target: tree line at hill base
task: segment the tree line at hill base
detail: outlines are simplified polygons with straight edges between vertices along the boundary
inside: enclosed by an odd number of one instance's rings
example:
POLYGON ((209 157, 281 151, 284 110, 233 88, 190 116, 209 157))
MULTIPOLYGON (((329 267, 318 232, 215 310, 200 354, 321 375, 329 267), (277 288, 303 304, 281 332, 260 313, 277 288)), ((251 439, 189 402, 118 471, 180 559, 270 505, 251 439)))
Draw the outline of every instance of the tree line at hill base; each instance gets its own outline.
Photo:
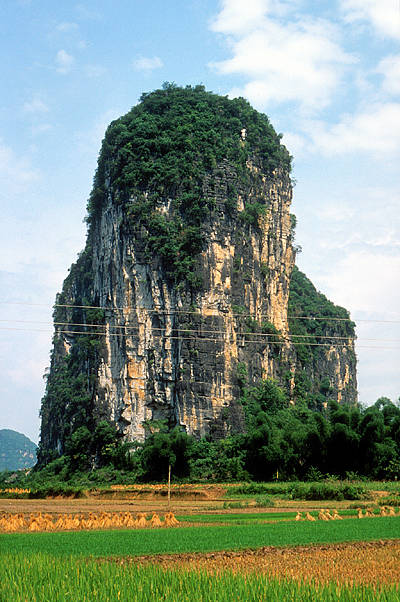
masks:
MULTIPOLYGON (((92 484, 110 482, 147 482, 165 480, 170 464, 174 480, 221 481, 317 480, 328 474, 343 478, 356 475, 376 479, 400 479, 400 405, 385 397, 380 398, 371 407, 355 406, 342 406, 333 401, 328 402, 326 410, 322 412, 309 409, 305 404, 288 405, 287 397, 274 381, 269 379, 261 382, 258 386, 244 390, 242 401, 246 422, 246 432, 229 434, 226 438, 213 441, 208 438, 195 439, 176 426, 172 430, 162 421, 146 422, 147 437, 144 443, 126 443, 116 436, 114 426, 105 421, 100 422, 92 433, 85 427, 80 427, 70 437, 64 455, 51 459, 46 465, 38 466, 28 475, 21 473, 13 478, 17 483, 85 482, 92 484)), ((10 478, 3 472, 0 485, 10 478)))

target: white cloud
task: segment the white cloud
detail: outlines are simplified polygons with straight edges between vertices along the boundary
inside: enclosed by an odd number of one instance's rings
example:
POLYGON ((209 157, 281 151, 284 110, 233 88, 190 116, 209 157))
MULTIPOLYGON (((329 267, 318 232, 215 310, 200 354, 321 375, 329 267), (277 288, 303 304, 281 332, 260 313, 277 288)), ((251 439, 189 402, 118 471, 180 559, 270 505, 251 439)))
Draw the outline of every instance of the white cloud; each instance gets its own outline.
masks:
POLYGON ((49 110, 48 106, 46 105, 40 97, 41 96, 34 96, 31 101, 27 102, 24 103, 23 107, 23 111, 26 113, 34 114, 43 113, 47 113, 49 110))
POLYGON ((350 234, 343 232, 342 227, 339 228, 334 232, 333 227, 331 230, 331 234, 336 234, 332 238, 328 238, 320 242, 320 247, 323 249, 331 249, 342 250, 361 246, 368 247, 372 250, 376 248, 400 247, 400 242, 398 238, 398 233, 393 228, 388 227, 381 232, 371 234, 371 229, 367 235, 357 231, 350 234))
POLYGON ((321 218, 330 222, 347 222, 353 217, 355 213, 355 209, 348 205, 348 203, 344 201, 336 201, 330 203, 326 205, 321 206, 318 210, 318 214, 321 218))
POLYGON ((299 156, 304 150, 307 142, 304 137, 296 133, 287 132, 283 134, 282 142, 286 147, 291 155, 295 157, 299 156))
POLYGON ((57 72, 61 74, 66 74, 70 72, 72 68, 74 61, 74 57, 66 52, 66 51, 62 49, 57 52, 56 58, 57 72))
POLYGON ((346 21, 350 23, 361 21, 368 21, 379 33, 392 38, 400 38, 400 10, 398 1, 394 0, 341 0, 340 4, 346 21))
POLYGON ((8 146, 3 144, 0 139, 0 189, 2 192, 7 191, 7 194, 17 194, 26 190, 33 183, 37 182, 40 178, 38 170, 34 169, 28 159, 23 157, 17 157, 13 150, 8 146))
POLYGON ((106 68, 100 65, 87 65, 85 68, 85 72, 88 77, 92 78, 96 78, 100 77, 106 73, 106 68))
POLYGON ((51 124, 47 123, 40 123, 42 124, 33 125, 31 128, 31 132, 33 136, 44 133, 47 131, 51 130, 53 126, 51 124))
POLYGON ((276 17, 281 17, 286 15, 299 7, 301 0, 247 0, 245 4, 242 0, 222 0, 220 13, 210 22, 210 29, 218 33, 233 34, 239 34, 257 28, 267 15, 273 15, 276 17))
POLYGON ((70 32, 77 31, 79 27, 76 23, 72 22, 62 22, 57 26, 57 30, 64 33, 68 33, 70 32))
POLYGON ((79 150, 82 154, 92 156, 94 160, 98 155, 103 137, 104 139, 105 132, 109 124, 114 120, 120 117, 125 112, 121 109, 113 108, 114 109, 109 109, 96 117, 92 123, 87 129, 76 134, 76 139, 79 150))
MULTIPOLYGON (((26 385, 27 382, 37 382, 40 386, 40 374, 43 373, 46 363, 46 353, 43 353, 46 344, 49 345, 49 334, 45 335, 44 337, 28 331, 27 333, 30 339, 31 351, 33 351, 32 339, 35 343, 35 357, 33 358, 19 357, 13 367, 8 369, 7 374, 8 378, 15 384, 22 387, 26 385)), ((47 328, 46 327, 40 326, 39 329, 37 325, 30 328, 44 330, 47 328)), ((50 323, 46 330, 51 331, 51 325, 50 323)), ((24 328, 23 324, 20 328, 24 328)))
POLYGON ((326 280, 326 286, 335 300, 354 312, 376 312, 377 308, 381 307, 383 316, 400 310, 400 288, 398 284, 400 280, 400 256, 392 255, 366 250, 350 252, 336 265, 334 273, 330 273, 326 280))
MULTIPOLYGON (((320 264, 320 270, 328 270, 346 255, 353 253, 367 252, 373 255, 399 256, 400 244, 400 197, 397 181, 388 184, 380 166, 378 168, 375 160, 369 158, 358 168, 369 173, 367 180, 376 182, 374 186, 368 182, 363 186, 349 174, 336 191, 332 188, 328 165, 325 173, 330 183, 320 183, 315 189, 300 190, 299 194, 311 201, 307 207, 302 197, 294 212, 303 216, 299 221, 298 230, 304 250, 304 254, 301 259, 308 253, 311 258, 306 270, 314 270, 316 264, 320 264)), ((331 271, 336 272, 337 268, 333 267, 331 271)))
POLYGON ((376 70, 379 73, 383 75, 384 79, 383 84, 383 88, 387 93, 395 95, 400 94, 400 54, 398 55, 390 55, 381 60, 376 70))
POLYGON ((145 57, 141 56, 133 61, 133 66, 135 70, 142 71, 151 71, 163 67, 163 63, 161 59, 157 56, 151 57, 145 57))
POLYGON ((98 12, 87 7, 86 5, 82 4, 78 4, 75 8, 79 18, 87 20, 92 20, 96 21, 102 19, 102 15, 98 12))
POLYGON ((329 155, 342 154, 361 151, 373 153, 377 155, 390 156, 400 151, 400 103, 382 103, 371 107, 361 112, 351 115, 344 115, 340 122, 330 127, 321 122, 308 122, 308 132, 314 143, 314 150, 323 152, 329 155))
POLYGON ((261 19, 263 19, 271 3, 269 0, 248 0, 244 5, 243 0, 223 0, 221 12, 217 16, 211 23, 210 28, 214 31, 227 34, 242 33, 249 29, 252 29, 258 25, 261 19))
POLYGON ((291 22, 287 17, 283 23, 278 18, 281 13, 282 3, 269 3, 258 0, 251 1, 249 11, 248 4, 234 0, 225 0, 222 10, 211 25, 211 29, 226 34, 233 57, 226 60, 213 63, 209 65, 221 74, 243 76, 249 80, 244 86, 231 91, 231 95, 243 95, 258 106, 264 107, 269 101, 278 102, 294 101, 301 103, 303 108, 320 108, 330 103, 333 93, 339 85, 346 65, 355 61, 354 57, 344 52, 338 42, 338 30, 328 21, 305 16, 300 19, 296 16, 291 22), (268 16, 267 12, 273 12, 273 16, 268 16))

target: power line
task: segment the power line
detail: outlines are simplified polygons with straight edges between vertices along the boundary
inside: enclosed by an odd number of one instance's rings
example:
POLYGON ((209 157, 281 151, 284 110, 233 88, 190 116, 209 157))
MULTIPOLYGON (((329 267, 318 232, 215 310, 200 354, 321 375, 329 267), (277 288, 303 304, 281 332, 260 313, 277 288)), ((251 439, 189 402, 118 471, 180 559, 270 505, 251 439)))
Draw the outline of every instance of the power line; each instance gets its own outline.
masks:
MULTIPOLYGON (((354 342, 355 340, 362 341, 387 342, 393 343, 400 342, 400 339, 373 338, 331 335, 307 334, 298 334, 290 333, 281 335, 278 333, 262 333, 237 331, 235 336, 270 337, 282 336, 286 339, 323 339, 354 342)), ((62 322, 54 322, 55 327, 56 326, 95 328, 103 328, 118 329, 128 331, 132 330, 137 331, 143 328, 147 328, 146 323, 139 323, 139 326, 120 325, 116 324, 84 323, 62 322)), ((191 328, 185 329, 172 326, 168 328, 175 333, 195 333, 199 332, 200 335, 205 334, 226 334, 228 330, 203 330, 200 328, 191 328)), ((0 322, 11 323, 36 324, 44 324, 48 325, 49 321, 23 320, 10 320, 0 319, 0 322)), ((162 332, 168 329, 167 327, 151 327, 149 327, 149 332, 162 332)), ((78 332, 81 334, 90 334, 92 331, 74 331, 74 335, 78 332)), ((107 333, 110 334, 119 334, 117 333, 107 333)), ((27 329, 31 331, 36 329, 27 329)))
MULTIPOLYGON (((273 333, 262 333, 237 331, 236 336, 245 336, 250 334, 252 336, 268 337, 285 336, 285 337, 306 338, 333 339, 338 340, 355 340, 356 337, 331 335, 303 334, 296 334, 280 335, 279 332, 273 333)), ((140 326, 116 325, 112 324, 88 323, 58 322, 53 322, 54 326, 80 327, 93 328, 105 328, 118 329, 127 331, 134 330, 139 330, 148 326, 144 323, 138 323, 140 326)), ((227 330, 204 330, 200 328, 192 328, 184 329, 171 326, 169 327, 173 332, 192 333, 201 330, 200 334, 226 334, 227 330)), ((19 320, 6 320, 0 319, 0 322, 12 323, 37 324, 49 324, 49 321, 19 320)), ((168 327, 151 327, 151 331, 166 331, 168 327)), ((392 342, 400 342, 400 340, 389 341, 392 342)), ((378 339, 363 339, 366 340, 380 340, 378 339)), ((380 339, 384 341, 387 339, 380 339)))
MULTIPOLYGON (((344 342, 330 343, 293 342, 289 340, 282 341, 282 340, 277 341, 263 340, 260 339, 256 340, 245 338, 238 342, 241 344, 251 344, 276 345, 285 345, 290 344, 294 346, 302 345, 330 347, 337 347, 344 344, 344 342)), ((125 338, 132 336, 132 335, 121 333, 110 333, 106 331, 80 331, 58 330, 56 334, 76 335, 85 336, 92 336, 96 335, 105 336, 125 338)), ((222 339, 196 336, 192 337, 165 335, 154 335, 158 337, 163 337, 167 340, 174 340, 181 341, 185 340, 194 341, 208 341, 226 343, 226 339, 222 339)), ((49 333, 53 331, 39 329, 29 329, 10 327, 0 327, 0 330, 10 331, 33 332, 44 332, 49 333)), ((367 345, 357 345, 358 348, 383 349, 398 350, 400 348, 394 347, 375 346, 367 345)), ((240 336, 253 336, 253 333, 248 333, 240 336)))
MULTIPOLYGON (((297 339, 323 339, 348 342, 361 341, 387 342, 394 343, 400 342, 400 339, 373 338, 331 335, 307 334, 298 334, 290 333, 282 335, 278 333, 263 333, 236 331, 235 336, 270 337, 283 336, 286 340, 297 339)), ((198 333, 199 335, 208 334, 226 334, 228 330, 204 330, 197 328, 183 329, 170 326, 170 330, 176 333, 198 333)), ((55 326, 79 327, 92 328, 105 328, 105 324, 95 323, 90 323, 54 322, 55 326)), ((141 322, 139 326, 115 325, 108 324, 108 328, 129 331, 137 331, 147 326, 141 322)), ((6 320, 0 319, 0 322, 12 323, 35 324, 49 324, 49 321, 19 320, 6 320)), ((150 327, 149 332, 164 332, 168 327, 150 327)), ((78 332, 81 334, 97 334, 96 331, 74 331, 74 333, 78 332)), ((114 335, 119 333, 109 333, 114 335)), ((1 330, 5 327, 0 327, 1 330)))
MULTIPOLYGON (((99 309, 110 312, 117 311, 145 311, 149 313, 157 313, 166 315, 181 314, 192 314, 204 318, 209 318, 221 316, 240 318, 254 318, 255 315, 258 318, 269 318, 270 314, 242 313, 232 313, 211 307, 203 307, 196 310, 176 309, 159 309, 147 307, 129 305, 125 307, 110 307, 99 305, 77 305, 70 303, 56 303, 51 307, 61 307, 75 309, 99 309), (216 313, 210 315, 204 315, 200 312, 205 309, 216 313)), ((330 316, 300 316, 289 314, 287 319, 304 320, 326 320, 340 322, 366 322, 396 324, 400 324, 400 320, 378 320, 367 318, 341 318, 330 316)), ((0 301, 0 305, 11 305, 35 307, 45 307, 50 309, 48 304, 44 303, 30 303, 14 301, 0 301)))

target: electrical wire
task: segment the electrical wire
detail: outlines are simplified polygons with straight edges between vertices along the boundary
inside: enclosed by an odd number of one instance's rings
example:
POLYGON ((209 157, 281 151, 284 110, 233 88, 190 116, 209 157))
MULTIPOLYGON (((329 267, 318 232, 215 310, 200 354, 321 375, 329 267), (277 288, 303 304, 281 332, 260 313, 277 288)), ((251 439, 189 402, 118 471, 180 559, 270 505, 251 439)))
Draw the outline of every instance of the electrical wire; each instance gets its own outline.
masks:
MULTIPOLYGON (((238 344, 263 344, 264 346, 271 345, 285 345, 289 344, 294 346, 303 345, 329 347, 336 347, 345 345, 346 342, 328 343, 295 342, 288 340, 283 340, 275 341, 243 338, 238 344)), ((59 330, 56 334, 77 335, 84 336, 92 336, 96 335, 123 338, 132 337, 132 334, 116 333, 110 333, 106 331, 81 331, 59 330)), ((197 336, 192 337, 165 335, 154 335, 158 337, 163 337, 168 340, 174 340, 181 341, 185 340, 194 341, 208 341, 225 343, 230 342, 225 339, 212 338, 197 336)), ((44 332, 49 333, 53 331, 41 329, 29 329, 10 327, 0 327, 0 330, 9 331, 34 332, 44 332)), ((400 348, 392 347, 369 345, 357 345, 357 348, 399 350, 400 348)), ((240 336, 253 336, 253 333, 248 333, 240 336)))
MULTIPOLYGON (((362 341, 385 342, 395 343, 400 342, 400 339, 373 338, 331 335, 307 334, 297 334, 289 333, 283 336, 287 339, 323 339, 343 341, 347 342, 362 341)), ((191 328, 185 329, 172 326, 169 329, 175 333, 199 333, 199 335, 208 334, 226 334, 227 330, 206 330, 191 328)), ((95 328, 105 328, 105 324, 95 323, 54 322, 55 327, 56 326, 95 328)), ((108 328, 127 331, 137 331, 144 327, 147 328, 147 324, 139 323, 139 326, 116 325, 108 324, 108 328)), ((266 338, 271 337, 280 336, 279 333, 262 333, 237 331, 235 336, 243 336, 262 337, 266 338)), ((44 324, 48 325, 49 321, 21 320, 8 320, 0 319, 0 322, 11 323, 36 324, 44 324)), ((167 327, 151 327, 151 332, 162 332, 168 329, 167 327)), ((85 331, 89 334, 94 331, 85 331)), ((82 335, 86 332, 79 331, 82 335)), ((108 333, 113 335, 118 333, 108 333)))
MULTIPOLYGON (((289 333, 286 337, 305 338, 331 339, 348 341, 349 340, 355 340, 356 337, 331 335, 303 334, 293 334, 289 333)), ((200 334, 226 334, 226 330, 204 330, 200 328, 191 328, 185 329, 172 326, 169 328, 175 332, 190 333, 201 330, 200 334)), ((106 324, 94 323, 53 322, 54 326, 80 327, 93 328, 105 328, 106 324)), ((144 323, 138 323, 140 326, 134 326, 107 324, 110 329, 123 329, 126 331, 139 330, 148 326, 144 323)), ((267 333, 247 332, 238 331, 235 335, 250 335, 256 337, 273 337, 280 336, 279 333, 267 333)), ((4 320, 0 319, 0 322, 6 322, 30 324, 49 324, 49 321, 19 320, 4 320)), ((151 327, 151 332, 167 330, 167 327, 151 327)), ((364 340, 385 341, 387 339, 362 339, 364 340)), ((390 340, 390 342, 400 342, 400 340, 390 340)))

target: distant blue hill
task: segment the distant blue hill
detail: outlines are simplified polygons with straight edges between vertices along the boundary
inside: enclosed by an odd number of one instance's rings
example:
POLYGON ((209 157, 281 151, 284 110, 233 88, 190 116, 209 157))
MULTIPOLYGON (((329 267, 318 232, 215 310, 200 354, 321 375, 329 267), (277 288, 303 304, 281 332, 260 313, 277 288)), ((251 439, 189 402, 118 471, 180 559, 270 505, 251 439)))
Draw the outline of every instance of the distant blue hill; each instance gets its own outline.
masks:
POLYGON ((36 463, 36 446, 29 438, 22 434, 10 429, 0 429, 0 471, 9 470, 16 470, 30 468, 36 463))

